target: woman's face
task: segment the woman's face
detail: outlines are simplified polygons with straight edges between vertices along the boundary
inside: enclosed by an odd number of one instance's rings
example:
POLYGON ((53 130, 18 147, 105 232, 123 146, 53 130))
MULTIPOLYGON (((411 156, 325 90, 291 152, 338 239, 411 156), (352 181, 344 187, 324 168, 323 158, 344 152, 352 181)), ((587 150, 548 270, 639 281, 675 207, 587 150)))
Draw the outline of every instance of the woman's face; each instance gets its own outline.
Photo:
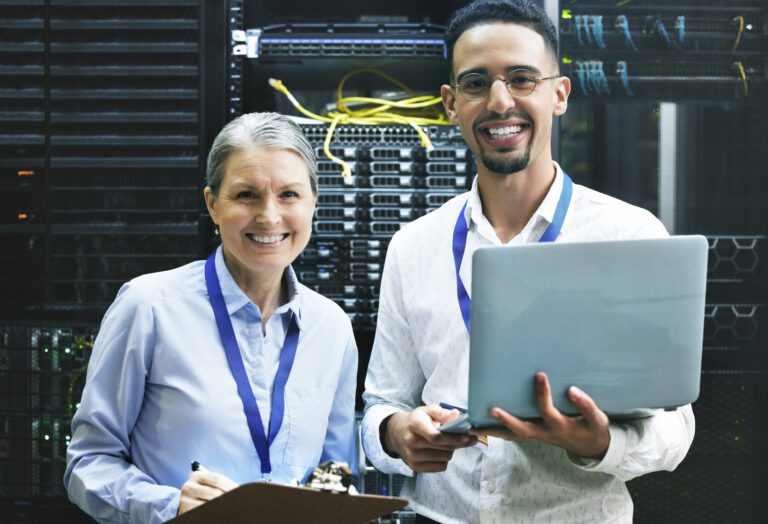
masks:
POLYGON ((218 225, 228 264, 232 273, 258 278, 282 276, 282 272, 301 252, 306 246, 310 237, 316 198, 312 193, 308 168, 298 153, 287 149, 271 149, 259 145, 233 151, 225 163, 225 173, 216 197, 207 186, 204 194, 208 210, 214 222, 218 225))

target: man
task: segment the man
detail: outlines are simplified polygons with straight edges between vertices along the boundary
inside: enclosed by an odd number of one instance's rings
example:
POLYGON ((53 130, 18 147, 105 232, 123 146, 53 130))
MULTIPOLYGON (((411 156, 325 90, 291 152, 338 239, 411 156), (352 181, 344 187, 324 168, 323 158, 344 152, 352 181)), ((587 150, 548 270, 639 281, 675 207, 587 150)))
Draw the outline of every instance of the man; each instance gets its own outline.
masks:
POLYGON ((653 471, 674 469, 683 459, 693 439, 694 421, 690 406, 632 422, 612 423, 585 392, 570 387, 568 397, 582 415, 566 418, 553 407, 547 377, 543 372, 534 377, 541 422, 524 422, 495 407, 490 411, 503 427, 487 431, 488 445, 478 443, 477 436, 440 434, 437 426, 458 416, 457 411, 440 408, 439 403, 467 406, 469 336, 456 295, 460 280, 471 298, 471 255, 477 247, 538 242, 547 234, 559 242, 660 237, 668 235, 659 221, 648 212, 571 182, 551 155, 552 118, 567 111, 570 79, 558 75, 556 28, 538 7, 520 1, 475 2, 456 13, 446 33, 451 85, 442 85, 441 94, 448 115, 460 128, 477 161, 477 176, 470 191, 402 229, 390 243, 382 282, 377 330, 366 382, 363 442, 368 457, 380 471, 409 475, 403 492, 418 515, 417 522, 631 522, 633 505, 623 481, 653 471), (457 276, 452 255, 454 234, 466 228, 466 243, 457 276), (554 210, 566 186, 572 186, 572 195, 563 223, 559 223, 554 210))

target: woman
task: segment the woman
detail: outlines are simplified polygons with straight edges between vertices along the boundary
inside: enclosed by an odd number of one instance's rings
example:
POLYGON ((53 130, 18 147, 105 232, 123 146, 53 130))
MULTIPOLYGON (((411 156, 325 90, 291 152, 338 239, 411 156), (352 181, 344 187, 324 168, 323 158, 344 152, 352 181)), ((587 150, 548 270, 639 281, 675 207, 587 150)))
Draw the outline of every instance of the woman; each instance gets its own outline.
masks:
POLYGON ((324 460, 346 461, 356 470, 356 433, 354 412, 357 352, 349 319, 336 304, 299 284, 290 264, 308 244, 317 194, 314 151, 297 125, 287 118, 273 113, 246 114, 226 125, 214 141, 208 160, 205 201, 222 243, 209 259, 164 272, 141 276, 124 285, 104 318, 91 357, 81 403, 74 419, 64 481, 71 499, 98 521, 158 523, 188 510, 241 484, 266 479, 287 483, 302 478, 324 460), (190 475, 190 462, 197 461, 206 467, 190 475))

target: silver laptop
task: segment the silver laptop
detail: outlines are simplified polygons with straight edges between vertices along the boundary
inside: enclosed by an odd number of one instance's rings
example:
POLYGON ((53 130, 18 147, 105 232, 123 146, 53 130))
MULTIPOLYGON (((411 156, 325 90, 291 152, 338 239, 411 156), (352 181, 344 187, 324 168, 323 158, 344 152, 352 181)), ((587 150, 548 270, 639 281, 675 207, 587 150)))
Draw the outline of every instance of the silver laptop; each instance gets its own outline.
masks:
POLYGON ((458 420, 440 427, 445 432, 466 432, 467 428, 498 425, 487 411, 495 405, 522 419, 539 418, 533 381, 536 371, 548 373, 555 407, 564 414, 579 414, 565 393, 574 384, 591 396, 600 408, 613 418, 647 416, 655 409, 674 409, 698 398, 701 366, 708 243, 702 235, 642 240, 535 244, 477 249, 473 256, 468 411, 458 420))

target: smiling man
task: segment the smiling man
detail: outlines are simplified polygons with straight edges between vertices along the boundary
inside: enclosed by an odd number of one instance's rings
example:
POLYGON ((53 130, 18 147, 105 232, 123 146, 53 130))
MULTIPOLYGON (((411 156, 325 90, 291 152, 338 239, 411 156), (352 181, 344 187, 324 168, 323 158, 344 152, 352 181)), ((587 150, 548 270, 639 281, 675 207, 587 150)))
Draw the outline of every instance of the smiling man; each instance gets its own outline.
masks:
POLYGON ((467 406, 469 333, 464 315, 471 300, 471 257, 476 248, 550 241, 566 242, 663 237, 668 233, 651 213, 574 183, 551 157, 552 118, 566 112, 571 81, 558 72, 556 29, 540 8, 528 2, 478 1, 456 12, 446 32, 451 81, 440 89, 447 114, 459 128, 477 160, 477 174, 471 190, 402 229, 390 242, 382 281, 376 335, 366 381, 363 441, 367 456, 381 471, 408 475, 403 492, 418 515, 417 522, 632 522, 633 506, 624 481, 649 472, 674 469, 684 458, 695 434, 691 406, 630 422, 612 423, 586 392, 570 387, 568 396, 581 415, 567 418, 553 407, 548 379, 543 372, 531 378, 536 390, 541 421, 527 423, 497 408, 490 410, 502 427, 487 432, 487 445, 480 445, 477 436, 442 434, 437 427, 459 415, 456 410, 443 409, 440 404, 467 406), (565 204, 565 217, 554 211, 565 204))

